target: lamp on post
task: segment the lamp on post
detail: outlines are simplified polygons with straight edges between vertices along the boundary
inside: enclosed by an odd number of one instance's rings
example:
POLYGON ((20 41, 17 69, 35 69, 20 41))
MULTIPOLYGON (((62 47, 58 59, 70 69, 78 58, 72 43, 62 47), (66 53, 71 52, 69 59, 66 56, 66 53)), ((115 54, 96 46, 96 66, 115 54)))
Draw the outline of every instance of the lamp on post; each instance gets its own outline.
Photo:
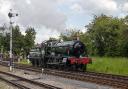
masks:
POLYGON ((11 8, 10 11, 8 14, 8 16, 10 20, 10 29, 9 27, 10 31, 10 54, 9 52, 10 56, 10 71, 12 71, 12 65, 13 61, 12 56, 12 24, 15 22, 12 22, 12 17, 15 17, 19 15, 17 13, 13 13, 11 8))

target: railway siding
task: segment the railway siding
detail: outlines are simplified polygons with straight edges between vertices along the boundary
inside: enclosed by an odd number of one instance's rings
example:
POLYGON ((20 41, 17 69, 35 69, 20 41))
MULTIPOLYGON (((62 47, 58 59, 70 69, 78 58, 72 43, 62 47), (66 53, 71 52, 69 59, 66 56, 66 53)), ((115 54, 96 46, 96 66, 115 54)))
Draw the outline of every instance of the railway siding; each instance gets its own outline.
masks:
POLYGON ((13 74, 1 71, 0 72, 0 79, 1 79, 7 82, 12 84, 13 85, 19 87, 17 88, 26 89, 61 89, 61 88, 50 85, 43 83, 35 81, 21 77, 13 74))
MULTIPOLYGON (((107 74, 100 73, 90 72, 84 72, 86 73, 80 72, 67 71, 63 71, 52 69, 45 69, 44 73, 48 74, 62 77, 67 78, 73 79, 76 80, 87 81, 103 85, 107 85, 112 86, 117 88, 128 89, 128 77, 126 76, 122 76, 107 74)), ((25 70, 34 71, 40 73, 41 73, 41 68, 37 68, 26 65, 15 65, 16 68, 24 69, 25 70)))

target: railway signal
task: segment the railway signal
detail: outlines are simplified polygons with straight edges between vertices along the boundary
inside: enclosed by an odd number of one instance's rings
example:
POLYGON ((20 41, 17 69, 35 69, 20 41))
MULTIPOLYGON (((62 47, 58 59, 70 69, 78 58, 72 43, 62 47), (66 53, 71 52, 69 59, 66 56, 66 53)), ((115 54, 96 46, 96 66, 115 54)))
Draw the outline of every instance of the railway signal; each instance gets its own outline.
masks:
POLYGON ((10 29, 9 27, 10 31, 10 71, 12 71, 13 60, 12 57, 12 26, 14 22, 13 23, 12 18, 18 16, 18 14, 17 13, 13 13, 11 8, 10 11, 8 14, 8 16, 10 20, 10 29))

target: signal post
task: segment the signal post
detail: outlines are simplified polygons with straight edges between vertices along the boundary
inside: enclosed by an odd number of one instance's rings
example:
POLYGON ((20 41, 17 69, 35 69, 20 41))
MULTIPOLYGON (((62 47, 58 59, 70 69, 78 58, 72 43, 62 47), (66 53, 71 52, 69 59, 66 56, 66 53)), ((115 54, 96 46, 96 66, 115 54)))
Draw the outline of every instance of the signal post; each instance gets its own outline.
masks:
POLYGON ((9 52, 10 56, 10 61, 9 66, 9 70, 12 71, 13 62, 12 51, 12 27, 14 26, 12 26, 14 22, 12 21, 12 17, 15 17, 19 15, 17 13, 13 13, 11 8, 10 11, 8 14, 8 16, 10 20, 10 28, 9 26, 10 32, 10 54, 9 52))

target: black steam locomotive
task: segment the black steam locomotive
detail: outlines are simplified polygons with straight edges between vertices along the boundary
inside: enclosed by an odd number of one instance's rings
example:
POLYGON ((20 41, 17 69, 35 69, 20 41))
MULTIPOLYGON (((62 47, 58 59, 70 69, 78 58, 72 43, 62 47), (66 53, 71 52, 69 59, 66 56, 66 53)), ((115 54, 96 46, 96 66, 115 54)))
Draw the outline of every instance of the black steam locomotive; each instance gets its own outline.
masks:
POLYGON ((29 54, 29 58, 33 66, 42 66, 46 68, 47 67, 62 68, 76 70, 76 69, 83 70, 83 67, 85 71, 86 69, 86 65, 89 63, 91 63, 91 58, 87 57, 86 47, 85 46, 82 42, 77 40, 61 42, 56 40, 49 40, 44 42, 43 42, 40 47, 36 47, 32 49, 31 50, 29 54))

